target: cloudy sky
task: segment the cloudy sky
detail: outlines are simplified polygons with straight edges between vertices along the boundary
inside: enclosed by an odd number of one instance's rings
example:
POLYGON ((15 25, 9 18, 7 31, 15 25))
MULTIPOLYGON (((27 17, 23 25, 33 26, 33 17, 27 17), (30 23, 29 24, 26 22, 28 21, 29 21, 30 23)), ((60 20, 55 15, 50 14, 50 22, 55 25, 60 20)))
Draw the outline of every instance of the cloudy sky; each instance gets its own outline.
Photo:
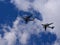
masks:
MULTIPOLYGON (((52 30, 50 28, 49 30, 50 32, 54 32, 57 36, 59 39, 60 37, 60 24, 59 26, 60 22, 60 8, 59 10, 60 6, 60 0, 0 0, 0 22, 1 28, 0 26, 1 29, 0 30, 3 30, 5 32, 4 36, 4 40, 2 39, 1 38, 0 42, 1 40, 6 42, 4 43, 7 43, 6 40, 8 40, 8 44, 9 45, 15 45, 12 43, 15 43, 16 39, 16 34, 18 34, 18 38, 21 38, 19 40, 23 45, 27 43, 27 39, 29 38, 31 33, 35 33, 33 34, 37 33, 36 34, 40 32, 42 30, 43 31, 44 30, 41 24, 49 23, 53 23, 53 25, 51 25, 56 27, 52 30), (31 21, 27 24, 22 23, 21 21, 22 19, 20 17, 20 12, 21 10, 25 12, 33 12, 31 13, 35 14, 34 11, 35 10, 37 12, 39 12, 39 15, 36 14, 36 15, 33 16, 37 16, 39 17, 34 19, 36 20, 32 21, 31 21), (7 32, 6 30, 10 30, 10 33, 9 31, 7 32)), ((58 45, 60 44, 56 43, 55 45, 57 44, 58 45)), ((3 44, 2 44, 0 45, 5 45, 3 44)))
POLYGON ((44 18, 43 23, 49 23, 53 22, 55 27, 54 31, 59 31, 56 33, 59 33, 60 31, 59 32, 60 27, 59 29, 60 25, 59 26, 60 21, 59 20, 60 16, 60 12, 59 14, 60 10, 59 7, 60 9, 60 2, 59 4, 60 1, 58 0, 35 0, 31 2, 28 0, 29 1, 25 0, 20 0, 22 1, 18 0, 13 0, 11 2, 17 7, 15 8, 19 8, 17 9, 20 10, 22 9, 26 11, 30 9, 30 8, 34 8, 34 9, 39 11, 41 14, 42 12, 43 20, 44 18), (24 2, 24 3, 23 4, 23 2, 24 2), (21 7, 20 8, 20 6, 21 6, 21 7))

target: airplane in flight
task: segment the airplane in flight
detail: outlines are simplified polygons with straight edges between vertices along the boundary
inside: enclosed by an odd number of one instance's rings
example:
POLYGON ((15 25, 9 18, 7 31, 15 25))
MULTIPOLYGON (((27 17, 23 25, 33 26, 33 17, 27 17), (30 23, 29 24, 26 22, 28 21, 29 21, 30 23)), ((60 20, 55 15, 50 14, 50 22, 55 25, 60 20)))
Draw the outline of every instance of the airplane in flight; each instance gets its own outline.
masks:
POLYGON ((48 23, 50 24, 42 24, 42 25, 46 32, 47 27, 48 28, 54 29, 54 26, 50 27, 50 25, 54 24, 52 23, 48 23))
POLYGON ((28 16, 21 17, 24 19, 24 20, 26 24, 30 21, 33 21, 35 19, 30 17, 32 17, 32 15, 28 16))

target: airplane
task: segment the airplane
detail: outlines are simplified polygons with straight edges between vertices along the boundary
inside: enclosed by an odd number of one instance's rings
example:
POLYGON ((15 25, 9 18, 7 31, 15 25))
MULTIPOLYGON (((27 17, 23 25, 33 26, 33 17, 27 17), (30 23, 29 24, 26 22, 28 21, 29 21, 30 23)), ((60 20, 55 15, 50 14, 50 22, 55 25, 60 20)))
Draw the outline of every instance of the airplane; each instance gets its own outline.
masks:
POLYGON ((25 23, 29 23, 27 22, 32 21, 35 19, 30 17, 32 17, 32 15, 29 16, 26 16, 22 17, 25 21, 25 23), (31 19, 30 20, 30 18, 31 18, 31 19))
POLYGON ((48 28, 54 29, 54 26, 50 27, 49 25, 54 24, 52 23, 48 24, 42 24, 42 25, 46 32, 47 27, 48 28))

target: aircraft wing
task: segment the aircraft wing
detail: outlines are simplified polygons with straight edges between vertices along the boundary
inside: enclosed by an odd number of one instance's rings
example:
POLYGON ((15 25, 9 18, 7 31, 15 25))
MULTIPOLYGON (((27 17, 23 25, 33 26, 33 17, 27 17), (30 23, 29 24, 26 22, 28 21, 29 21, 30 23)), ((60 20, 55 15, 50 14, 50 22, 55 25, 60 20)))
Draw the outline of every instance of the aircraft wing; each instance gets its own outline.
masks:
POLYGON ((50 25, 52 24, 54 23, 50 23, 50 25))

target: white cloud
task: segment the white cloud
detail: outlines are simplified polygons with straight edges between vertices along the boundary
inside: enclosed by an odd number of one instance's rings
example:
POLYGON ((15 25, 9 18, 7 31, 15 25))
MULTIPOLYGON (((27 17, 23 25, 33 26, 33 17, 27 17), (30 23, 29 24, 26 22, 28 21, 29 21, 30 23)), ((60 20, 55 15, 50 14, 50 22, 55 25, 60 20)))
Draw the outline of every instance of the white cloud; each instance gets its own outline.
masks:
POLYGON ((40 21, 36 19, 33 21, 31 21, 27 24, 21 22, 22 19, 20 17, 16 17, 18 18, 13 22, 13 27, 9 29, 9 26, 4 26, 3 24, 3 28, 4 32, 5 30, 4 38, 2 39, 6 39, 8 43, 8 45, 14 45, 16 41, 16 38, 19 38, 20 43, 24 44, 28 44, 27 43, 28 38, 29 40, 30 34, 34 33, 37 34, 41 31, 42 28, 41 23, 40 21), (7 28, 11 31, 9 32, 5 31, 7 29, 4 28, 7 28), (18 37, 15 36, 18 35, 18 37))
POLYGON ((40 23, 40 21, 36 19, 33 21, 31 21, 27 24, 24 23, 23 25, 21 21, 22 20, 20 17, 20 20, 18 16, 18 19, 15 21, 13 27, 15 28, 13 30, 17 31, 15 32, 18 33, 18 37, 20 38, 20 42, 23 44, 26 44, 28 39, 30 35, 30 34, 34 33, 37 34, 41 31, 42 31, 41 21, 40 23), (17 22, 19 23, 16 23, 17 22), (21 22, 21 25, 20 23, 21 22))
POLYGON ((23 45, 26 44, 27 44, 29 36, 29 33, 25 32, 24 32, 21 37, 20 41, 23 45))
POLYGON ((8 41, 8 45, 14 45, 14 44, 16 41, 16 36, 14 32, 7 32, 6 34, 5 32, 4 39, 6 39, 8 41))
MULTIPOLYGON (((58 36, 59 38, 60 36, 60 24, 59 26, 60 22, 60 0, 44 0, 46 1, 42 0, 44 1, 40 0, 37 1, 35 0, 36 1, 30 4, 27 3, 26 9, 27 7, 26 11, 30 6, 28 5, 31 5, 33 9, 34 8, 36 10, 40 11, 42 13, 43 19, 43 23, 49 23, 53 22, 54 24, 53 25, 55 26, 54 30, 51 30, 51 32, 55 32, 58 36), (44 2, 44 3, 43 4, 43 2, 44 2)), ((18 6, 17 8, 19 8, 18 6)), ((23 2, 23 4, 24 4, 24 3, 23 2)), ((23 7, 24 7, 24 6, 23 5, 23 7)))
POLYGON ((2 38, 0 38, 0 45, 7 45, 8 42, 6 42, 8 41, 2 38))
MULTIPOLYGON (((55 24, 52 24, 56 27, 52 30, 50 28, 50 31, 56 33, 58 38, 60 38, 60 24, 59 26, 60 22, 60 12, 59 14, 60 10, 60 0, 49 0, 44 6, 43 10, 42 8, 43 20, 44 18, 43 23, 49 23, 53 22, 55 24)), ((55 45, 59 45, 60 44, 56 42, 55 45)))
POLYGON ((22 9, 23 10, 28 10, 26 9, 31 7, 29 5, 31 4, 25 0, 11 0, 11 3, 13 3, 19 11, 20 10, 22 9))
POLYGON ((29 8, 33 8, 37 9, 37 7, 39 11, 42 7, 40 6, 42 6, 49 0, 36 0, 33 2, 32 3, 26 0, 11 0, 11 4, 12 2, 16 7, 18 10, 26 10, 24 11, 31 9, 29 8))
POLYGON ((52 31, 55 32, 58 36, 59 38, 60 36, 59 37, 60 34, 60 30, 59 26, 60 28, 59 22, 60 24, 60 12, 59 14, 60 10, 60 8, 59 10, 60 5, 59 1, 60 2, 59 0, 49 0, 45 5, 42 11, 44 20, 43 23, 48 23, 53 22, 55 26, 55 29, 52 31))
MULTIPOLYGON (((32 8, 36 9, 36 10, 40 11, 43 15, 42 15, 44 20, 43 20, 43 23, 50 23, 50 22, 53 22, 55 26, 55 29, 53 30, 53 32, 56 32, 57 35, 58 35, 58 37, 60 37, 59 35, 60 35, 60 25, 59 24, 60 24, 60 21, 59 20, 60 20, 60 9, 59 8, 60 8, 60 0, 48 0, 48 1, 44 1, 44 4, 42 0, 35 1, 34 3, 29 3, 23 0, 11 0, 11 3, 13 3, 16 6, 16 8, 18 8, 18 10, 21 10, 21 9, 25 11, 28 10, 28 8, 31 8, 30 6, 32 6, 32 8), (41 1, 42 1, 42 2, 41 1), (41 2, 41 3, 40 3, 41 2), (46 2, 46 3, 45 3, 46 2), (42 3, 43 3, 43 4, 42 3)), ((20 39, 21 42, 23 42, 25 45, 28 35, 30 35, 31 33, 35 33, 36 30, 36 33, 39 33, 39 31, 41 31, 41 28, 42 28, 41 24, 42 22, 40 22, 39 20, 36 19, 35 21, 34 21, 33 22, 31 21, 31 22, 29 22, 28 24, 25 24, 23 23, 23 24, 21 24, 21 18, 20 17, 17 17, 17 19, 15 20, 15 22, 13 23, 13 28, 10 29, 12 31, 8 33, 7 31, 5 35, 5 39, 8 40, 9 43, 9 45, 13 45, 13 43, 15 41, 16 38, 15 36, 16 36, 16 34, 18 34, 18 36, 20 39), (26 33, 25 32, 27 32, 28 33, 28 35, 25 35, 26 33), (34 27, 32 28, 32 27, 34 27), (41 27, 41 28, 40 27, 41 27), (29 32, 29 33, 28 32, 29 32), (12 36, 12 37, 11 37, 12 36), (25 37, 25 38, 24 38, 25 37), (24 39, 24 40, 23 39, 24 39)), ((52 30, 51 30, 52 31, 52 30)))

